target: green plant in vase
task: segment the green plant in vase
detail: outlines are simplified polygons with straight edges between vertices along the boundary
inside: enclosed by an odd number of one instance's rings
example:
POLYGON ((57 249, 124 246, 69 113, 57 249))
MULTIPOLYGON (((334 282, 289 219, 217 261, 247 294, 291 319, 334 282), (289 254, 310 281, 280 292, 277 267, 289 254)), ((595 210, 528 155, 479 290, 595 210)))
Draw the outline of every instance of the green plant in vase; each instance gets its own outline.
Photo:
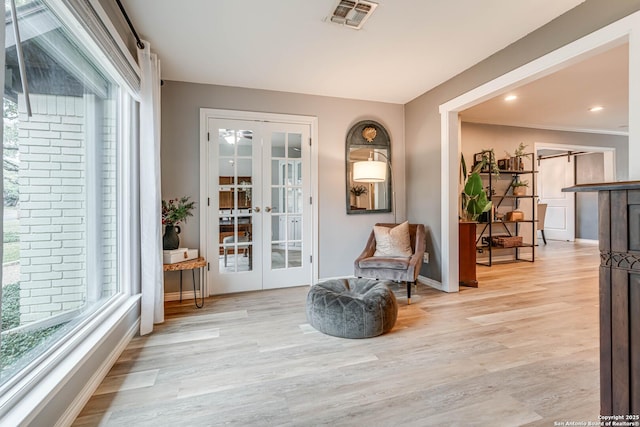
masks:
POLYGON ((368 193, 368 188, 364 185, 355 185, 350 188, 350 192, 355 196, 356 207, 360 207, 360 200, 359 198, 360 196, 368 193))
POLYGON ((511 183, 511 187, 513 188, 513 195, 516 196, 522 196, 526 195, 526 189, 528 186, 528 181, 524 181, 516 180, 511 183))
POLYGON ((465 160, 463 154, 461 157, 461 177, 464 182, 463 190, 461 194, 462 200, 461 219, 468 221, 476 221, 480 215, 490 210, 492 206, 492 202, 490 201, 484 188, 480 172, 487 163, 487 160, 484 156, 482 161, 476 164, 470 174, 467 177, 467 169, 465 160))
POLYGON ((518 145, 518 148, 514 151, 514 155, 516 159, 517 164, 516 167, 517 170, 524 170, 524 163, 522 158, 526 155, 525 150, 527 146, 527 145, 522 142, 518 145))
POLYGON ((186 222, 187 218, 193 215, 191 211, 195 208, 195 202, 189 200, 189 196, 185 196, 179 199, 172 199, 168 201, 162 200, 162 224, 165 225, 165 232, 163 236, 163 250, 169 250, 178 249, 179 245, 179 238, 180 228, 178 225, 182 222, 186 222))

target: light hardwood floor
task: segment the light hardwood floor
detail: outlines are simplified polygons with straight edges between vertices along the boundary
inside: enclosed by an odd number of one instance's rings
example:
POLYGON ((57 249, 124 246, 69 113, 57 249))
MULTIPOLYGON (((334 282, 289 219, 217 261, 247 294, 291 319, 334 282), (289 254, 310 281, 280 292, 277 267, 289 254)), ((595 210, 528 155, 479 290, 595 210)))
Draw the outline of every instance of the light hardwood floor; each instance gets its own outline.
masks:
POLYGON ((77 419, 74 426, 300 426, 323 425, 386 426, 553 426, 556 421, 596 421, 599 413, 598 324, 598 246, 550 241, 546 247, 540 247, 536 262, 478 267, 480 287, 449 295, 420 284, 407 307, 405 290, 399 285, 395 290, 399 305, 399 318, 391 333, 373 339, 351 340, 332 337, 317 332, 305 322, 306 287, 248 293, 208 298, 203 309, 195 309, 192 301, 167 303, 167 319, 151 336, 134 338, 77 419))

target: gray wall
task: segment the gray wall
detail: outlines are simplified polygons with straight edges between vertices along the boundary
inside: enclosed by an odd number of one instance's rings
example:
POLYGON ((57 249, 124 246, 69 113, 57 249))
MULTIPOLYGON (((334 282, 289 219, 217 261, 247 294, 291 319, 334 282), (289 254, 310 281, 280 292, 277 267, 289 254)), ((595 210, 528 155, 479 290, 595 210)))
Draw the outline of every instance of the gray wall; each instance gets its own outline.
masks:
POLYGON ((427 277, 440 281, 442 276, 441 267, 441 210, 440 123, 439 106, 443 103, 596 30, 640 9, 640 0, 613 1, 605 0, 588 0, 580 5, 516 42, 439 86, 422 95, 405 105, 405 123, 407 168, 406 172, 407 184, 407 203, 408 217, 411 222, 422 222, 429 228, 428 250, 432 254, 430 263, 423 266, 421 273, 427 277))
MULTIPOLYGON (((576 193, 576 238, 598 240, 598 193, 576 193)), ((601 153, 593 153, 586 155, 576 156, 575 169, 576 167, 576 184, 583 184, 604 182, 604 155, 601 153)))
POLYGON ((608 147, 616 148, 616 180, 628 180, 628 163, 629 149, 627 136, 610 135, 576 132, 558 131, 526 128, 469 123, 463 122, 461 129, 462 151, 468 163, 472 162, 473 154, 484 148, 493 148, 498 159, 502 158, 506 151, 513 152, 521 141, 527 145, 526 152, 532 152, 536 143, 549 143, 563 145, 574 145, 608 147))
MULTIPOLYGON (((353 275, 353 261, 363 249, 373 224, 377 222, 392 222, 393 214, 346 215, 345 196, 345 138, 350 127, 360 120, 371 119, 379 122, 386 127, 391 137, 398 210, 398 220, 405 218, 404 135, 404 109, 402 105, 241 88, 170 81, 165 81, 162 91, 162 185, 163 199, 186 195, 199 202, 199 119, 200 107, 314 116, 318 117, 319 139, 313 143, 318 144, 319 184, 319 256, 313 256, 319 263, 319 278, 353 275)), ((181 246, 199 248, 199 212, 182 227, 181 246)), ((177 278, 166 275, 165 292, 173 292, 178 289, 177 278)))

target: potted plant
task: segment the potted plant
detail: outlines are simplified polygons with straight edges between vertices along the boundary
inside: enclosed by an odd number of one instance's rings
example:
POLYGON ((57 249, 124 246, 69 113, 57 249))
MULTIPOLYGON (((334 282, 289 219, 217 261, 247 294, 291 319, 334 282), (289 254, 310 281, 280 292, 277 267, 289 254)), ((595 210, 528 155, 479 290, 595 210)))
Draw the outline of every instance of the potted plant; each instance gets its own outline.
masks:
POLYGON ((483 157, 481 161, 476 164, 470 174, 467 177, 467 171, 466 164, 463 154, 461 157, 461 177, 464 181, 463 186, 463 190, 461 194, 462 200, 461 219, 465 221, 476 221, 481 214, 490 210, 492 206, 492 202, 490 201, 484 188, 480 172, 487 163, 486 157, 483 157))
POLYGON ((516 159, 516 170, 524 170, 524 163, 522 159, 525 155, 525 148, 528 146, 522 142, 521 142, 518 147, 514 152, 514 155, 516 159))
POLYGON ((191 212, 195 206, 195 202, 189 200, 189 196, 185 196, 179 199, 170 199, 168 202, 162 199, 162 224, 165 225, 165 231, 163 237, 163 250, 170 250, 177 249, 179 246, 180 240, 178 235, 181 231, 178 224, 185 222, 188 217, 193 216, 191 212))
POLYGON ((367 194, 368 190, 366 186, 364 185, 355 185, 350 188, 350 191, 355 197, 356 206, 359 207, 359 196, 364 195, 362 194, 367 194))
POLYGON ((490 210, 492 205, 483 184, 480 172, 489 162, 489 169, 493 171, 493 166, 491 160, 493 156, 491 152, 489 157, 483 155, 481 160, 475 164, 473 170, 468 175, 464 156, 461 156, 461 181, 462 185, 459 230, 459 285, 464 286, 478 287, 478 283, 476 273, 476 221, 481 214, 490 210))
POLYGON ((526 194, 526 189, 528 186, 528 181, 524 181, 516 180, 511 183, 511 187, 513 188, 513 195, 516 196, 525 196, 526 194))

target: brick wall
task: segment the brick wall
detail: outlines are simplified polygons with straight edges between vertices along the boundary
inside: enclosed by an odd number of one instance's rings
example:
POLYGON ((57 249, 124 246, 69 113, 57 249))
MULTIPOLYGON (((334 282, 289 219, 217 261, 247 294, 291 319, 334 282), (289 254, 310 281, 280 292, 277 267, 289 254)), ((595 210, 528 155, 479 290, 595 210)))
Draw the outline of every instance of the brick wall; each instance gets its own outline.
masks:
POLYGON ((81 307, 89 300, 99 298, 105 292, 114 293, 102 284, 115 282, 115 120, 112 114, 104 114, 99 128, 107 136, 94 147, 85 134, 87 127, 85 114, 88 103, 85 98, 45 95, 31 95, 32 117, 27 117, 22 97, 18 101, 20 115, 19 136, 20 169, 19 173, 20 205, 20 298, 21 324, 25 324, 81 307), (87 150, 96 149, 101 168, 97 171, 110 179, 97 178, 98 199, 105 210, 90 217, 88 210, 87 194, 93 194, 87 180, 87 150), (88 274, 87 251, 88 226, 98 230, 96 240, 102 244, 96 250, 102 250, 98 274, 88 274), (87 286, 91 276, 96 295, 92 298, 87 286), (93 283, 96 279, 103 283, 93 283))

